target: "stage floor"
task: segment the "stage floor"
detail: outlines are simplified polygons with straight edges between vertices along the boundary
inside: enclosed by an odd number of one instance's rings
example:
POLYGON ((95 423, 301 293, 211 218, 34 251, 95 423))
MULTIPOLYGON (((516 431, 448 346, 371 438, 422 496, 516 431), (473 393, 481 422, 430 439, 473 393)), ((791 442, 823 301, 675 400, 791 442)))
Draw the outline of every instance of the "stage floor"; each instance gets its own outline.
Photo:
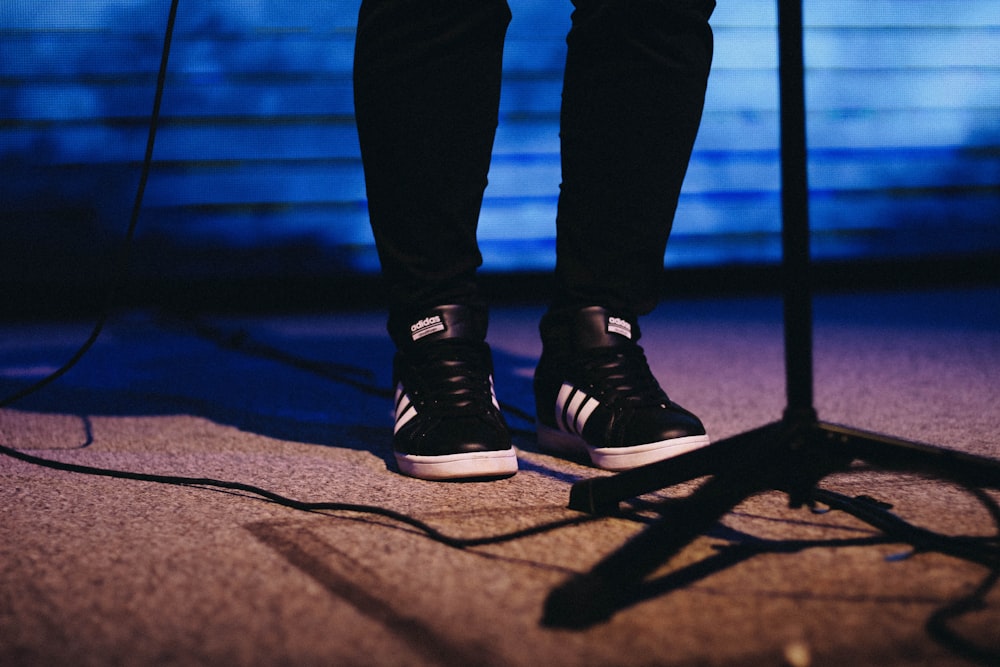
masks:
MULTIPOLYGON (((592 567, 654 521, 657 504, 689 493, 695 481, 627 502, 621 516, 594 518, 566 508, 571 483, 608 473, 540 453, 534 442, 531 375, 540 350, 536 326, 542 307, 504 305, 493 310, 489 340, 494 347, 497 391, 515 435, 521 469, 513 478, 487 483, 432 483, 399 476, 390 453, 390 347, 379 312, 181 319, 143 310, 117 316, 81 363, 54 384, 0 412, 0 444, 43 458, 96 468, 206 480, 183 485, 55 470, 0 456, 0 664, 445 665, 966 665, 970 650, 1000 657, 1000 591, 984 585, 984 607, 947 615, 998 570, 941 553, 917 553, 846 513, 789 509, 782 493, 766 492, 739 504, 712 529, 662 565, 605 621, 574 629, 551 627, 541 619, 547 596, 560 584, 592 567), (244 487, 220 489, 207 480, 233 481, 307 503, 345 504, 335 509, 304 511, 276 503, 244 487), (435 539, 419 527, 365 508, 400 512, 465 543, 435 539), (929 619, 946 617, 947 637, 928 626, 929 619)), ((1000 288, 819 295, 815 303, 815 399, 821 419, 1000 459, 1000 288)), ((643 322, 643 346, 670 396, 701 415, 715 440, 779 419, 785 404, 781 299, 727 297, 668 300, 643 322)), ((890 503, 898 517, 949 535, 997 536, 988 502, 953 484, 904 474, 858 469, 828 477, 822 488, 890 503)), ((0 326, 0 392, 5 396, 58 367, 88 335, 85 321, 0 326)))

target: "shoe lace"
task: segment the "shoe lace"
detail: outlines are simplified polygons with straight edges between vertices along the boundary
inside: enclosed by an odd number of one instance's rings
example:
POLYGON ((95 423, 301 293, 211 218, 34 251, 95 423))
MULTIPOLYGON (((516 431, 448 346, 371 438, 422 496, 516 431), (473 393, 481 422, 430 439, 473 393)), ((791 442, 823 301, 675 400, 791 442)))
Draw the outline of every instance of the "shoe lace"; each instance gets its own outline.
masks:
POLYGON ((623 400, 634 407, 662 404, 669 400, 650 369, 643 350, 639 344, 617 348, 603 349, 584 361, 585 377, 590 378, 596 389, 601 392, 604 398, 613 404, 623 400))
POLYGON ((490 377, 488 348, 481 344, 461 341, 452 341, 447 344, 428 345, 418 358, 411 360, 412 376, 415 380, 414 390, 421 398, 425 409, 441 414, 464 414, 480 412, 492 406, 492 389, 490 377))

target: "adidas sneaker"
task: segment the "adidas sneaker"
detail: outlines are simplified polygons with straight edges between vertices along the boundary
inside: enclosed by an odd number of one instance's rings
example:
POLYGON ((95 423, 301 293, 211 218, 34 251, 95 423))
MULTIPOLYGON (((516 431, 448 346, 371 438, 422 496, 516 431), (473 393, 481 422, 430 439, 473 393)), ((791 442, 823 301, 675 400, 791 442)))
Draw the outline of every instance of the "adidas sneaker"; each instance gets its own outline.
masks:
POLYGON ((586 456, 596 467, 620 471, 672 457, 710 443, 702 422, 693 414, 672 401, 662 389, 650 370, 643 349, 638 344, 640 334, 638 323, 632 318, 619 316, 599 307, 591 307, 565 314, 547 315, 542 322, 543 352, 535 373, 534 383, 539 446, 550 453, 586 456))
POLYGON ((432 309, 402 326, 390 323, 390 333, 397 347, 393 366, 395 390, 393 447, 396 461, 402 474, 429 480, 451 480, 510 476, 517 471, 516 455, 494 391, 491 351, 485 341, 486 317, 470 308, 458 305, 447 305, 432 309))

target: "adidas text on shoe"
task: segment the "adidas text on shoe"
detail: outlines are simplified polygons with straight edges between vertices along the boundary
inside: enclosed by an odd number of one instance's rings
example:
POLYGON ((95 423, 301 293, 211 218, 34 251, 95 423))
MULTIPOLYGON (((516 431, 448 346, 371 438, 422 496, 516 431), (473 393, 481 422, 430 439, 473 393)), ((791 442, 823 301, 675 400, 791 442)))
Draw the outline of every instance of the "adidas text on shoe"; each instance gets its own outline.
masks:
POLYGON ((517 457, 494 391, 491 351, 485 341, 486 317, 465 306, 449 305, 437 307, 400 327, 389 327, 397 349, 394 365, 395 391, 393 449, 399 471, 409 476, 431 480, 450 480, 507 477, 517 472, 517 457))
POLYGON ((637 344, 640 334, 638 324, 633 319, 613 314, 602 308, 593 307, 547 317, 542 323, 543 353, 535 373, 535 390, 539 445, 544 451, 565 456, 585 456, 598 468, 620 471, 673 457, 709 444, 709 439, 701 422, 697 417, 671 400, 662 389, 650 370, 642 348, 637 344))

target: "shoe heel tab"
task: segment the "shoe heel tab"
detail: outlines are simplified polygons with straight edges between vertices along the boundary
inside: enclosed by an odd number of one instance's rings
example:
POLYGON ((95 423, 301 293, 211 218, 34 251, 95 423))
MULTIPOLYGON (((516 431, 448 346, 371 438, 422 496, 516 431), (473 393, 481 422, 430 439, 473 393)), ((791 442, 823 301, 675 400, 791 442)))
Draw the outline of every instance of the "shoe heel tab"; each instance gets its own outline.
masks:
POLYGON ((388 328, 390 335, 397 347, 404 348, 420 342, 427 342, 450 339, 461 339, 481 341, 485 340, 488 323, 488 315, 484 311, 460 304, 448 304, 434 307, 408 316, 391 315, 388 328))
POLYGON ((620 314, 598 306, 592 306, 565 312, 556 312, 548 314, 544 317, 540 327, 543 342, 565 341, 574 349, 580 350, 625 345, 637 342, 641 335, 637 319, 628 315, 620 314))

